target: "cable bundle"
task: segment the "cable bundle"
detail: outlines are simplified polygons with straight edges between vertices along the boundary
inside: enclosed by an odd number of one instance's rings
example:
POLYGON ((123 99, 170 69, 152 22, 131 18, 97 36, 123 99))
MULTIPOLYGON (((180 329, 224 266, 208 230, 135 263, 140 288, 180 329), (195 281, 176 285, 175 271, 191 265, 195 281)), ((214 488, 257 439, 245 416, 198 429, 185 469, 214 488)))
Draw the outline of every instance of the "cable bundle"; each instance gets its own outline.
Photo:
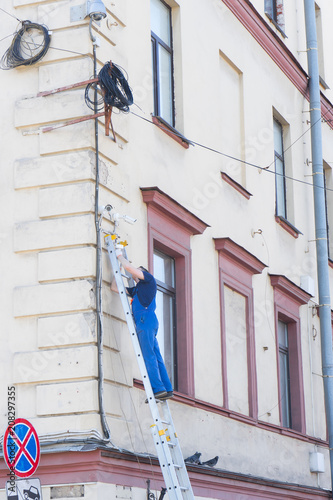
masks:
POLYGON ((117 108, 125 112, 129 112, 129 106, 133 104, 133 96, 130 88, 127 79, 119 67, 110 61, 103 66, 98 75, 99 83, 91 83, 86 87, 85 96, 85 100, 88 107, 94 110, 95 98, 94 96, 96 89, 100 88, 102 96, 96 103, 98 108, 101 109, 103 103, 108 106, 117 108), (94 93, 91 99, 90 94, 93 89, 94 93))
POLYGON ((47 27, 27 20, 22 22, 22 28, 16 33, 10 46, 2 57, 0 63, 0 68, 6 70, 14 68, 23 65, 32 65, 41 59, 46 53, 49 47, 51 38, 47 27))

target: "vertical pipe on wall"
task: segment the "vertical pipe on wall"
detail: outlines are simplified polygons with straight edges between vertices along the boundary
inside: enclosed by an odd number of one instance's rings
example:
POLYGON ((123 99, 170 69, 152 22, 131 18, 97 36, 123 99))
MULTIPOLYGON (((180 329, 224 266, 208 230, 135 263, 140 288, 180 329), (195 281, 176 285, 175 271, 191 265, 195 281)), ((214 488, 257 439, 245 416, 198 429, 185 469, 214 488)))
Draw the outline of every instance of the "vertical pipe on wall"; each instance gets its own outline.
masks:
MULTIPOLYGON (((95 140, 95 215, 96 237, 96 311, 97 333, 98 363, 98 389, 99 409, 101 424, 104 436, 110 440, 110 431, 107 423, 104 406, 103 390, 104 388, 103 381, 104 377, 103 360, 103 336, 102 313, 102 279, 101 270, 102 260, 101 231, 99 217, 99 144, 98 117, 94 119, 95 140)), ((92 32, 92 19, 91 17, 89 27, 90 35, 93 45, 94 78, 97 78, 97 60, 96 49, 97 41, 92 32)), ((98 93, 96 84, 94 94, 94 113, 98 114, 98 93)))
POLYGON ((314 0, 304 0, 309 81, 311 132, 312 163, 314 200, 315 230, 317 258, 317 267, 321 340, 322 365, 327 421, 329 440, 331 474, 332 486, 333 468, 333 364, 332 341, 331 309, 330 296, 327 233, 324 185, 324 177, 322 151, 321 112, 321 106, 319 80, 319 70, 316 25, 315 8, 314 0))

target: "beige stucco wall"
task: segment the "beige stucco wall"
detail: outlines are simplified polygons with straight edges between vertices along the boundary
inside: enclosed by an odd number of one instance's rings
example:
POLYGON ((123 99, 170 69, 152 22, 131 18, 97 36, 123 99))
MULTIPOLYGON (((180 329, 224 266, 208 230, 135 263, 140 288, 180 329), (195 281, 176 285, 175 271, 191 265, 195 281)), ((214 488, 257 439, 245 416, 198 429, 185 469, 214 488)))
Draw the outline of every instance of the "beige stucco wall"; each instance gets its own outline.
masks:
MULTIPOLYGON (((94 127, 92 120, 42 134, 42 127, 89 114, 82 88, 39 98, 36 93, 89 79, 93 73, 92 48, 86 21, 70 22, 70 8, 83 2, 5 0, 2 7, 22 18, 45 23, 52 31, 52 46, 87 54, 82 56, 50 49, 44 59, 35 66, 0 73, 3 90, 1 135, 2 165, 0 208, 1 277, 0 428, 6 430, 7 385, 17 385, 17 414, 32 421, 41 436, 56 432, 101 430, 98 412, 96 328, 95 322, 94 127)), ((288 205, 291 222, 303 233, 296 240, 275 222, 275 175, 196 146, 185 150, 155 127, 134 115, 112 114, 118 143, 104 136, 104 126, 100 124, 101 183, 100 205, 111 203, 117 211, 139 219, 133 227, 121 222, 119 232, 129 242, 128 253, 135 264, 147 263, 147 217, 139 187, 157 186, 209 225, 203 235, 191 237, 195 397, 219 406, 223 405, 218 264, 213 238, 228 237, 267 265, 262 274, 253 277, 259 420, 279 425, 273 294, 268 274, 282 274, 299 286, 301 276, 308 275, 316 282, 312 187, 288 181, 288 205), (221 180, 220 171, 224 171, 253 194, 249 201, 221 180)), ((310 143, 308 103, 224 4, 211 0, 203 9, 200 0, 181 0, 174 8, 176 127, 189 139, 273 171, 273 109, 289 123, 291 148, 286 158, 288 175, 301 180, 311 180, 310 143), (237 88, 230 99, 220 81, 229 77, 227 89, 237 88), (234 141, 230 142, 224 131, 230 127, 234 141)), ((171 401, 171 407, 185 457, 200 449, 205 457, 220 456, 219 468, 312 486, 330 487, 328 451, 320 448, 325 455, 326 473, 319 476, 309 473, 309 455, 315 445, 171 401)), ((150 415, 142 391, 132 388, 133 377, 140 379, 118 297, 109 291, 110 265, 103 255, 103 302, 105 337, 105 404, 113 444, 135 451, 155 453, 149 431, 150 415)), ((111 59, 126 69, 137 105, 131 110, 149 121, 153 109, 149 11, 149 1, 124 0, 106 3, 111 26, 101 23, 97 53, 99 65, 111 59)), ((304 389, 307 435, 326 440, 321 368, 319 322, 307 305, 300 307, 304 389)), ((288 33, 287 46, 301 63, 305 64, 305 55, 298 52, 305 42, 302 12, 292 12, 290 5, 286 10, 288 33)), ((333 158, 332 130, 323 124, 324 155, 328 162, 333 158)), ((16 26, 14 19, 0 28, 0 39, 16 26)), ((333 13, 331 5, 324 5, 327 21, 333 13)), ((252 4, 263 14, 263 1, 252 4)), ((327 63, 328 84, 333 68, 327 63)), ((325 40, 329 40, 331 30, 325 30, 325 40)))

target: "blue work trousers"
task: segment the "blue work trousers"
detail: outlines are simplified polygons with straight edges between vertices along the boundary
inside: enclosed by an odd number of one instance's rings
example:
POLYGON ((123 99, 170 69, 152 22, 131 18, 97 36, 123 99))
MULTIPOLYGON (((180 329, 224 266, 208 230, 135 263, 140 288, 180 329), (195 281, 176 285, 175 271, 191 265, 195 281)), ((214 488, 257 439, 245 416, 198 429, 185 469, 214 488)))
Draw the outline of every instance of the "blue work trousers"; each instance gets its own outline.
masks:
POLYGON ((159 347, 156 337, 157 333, 157 328, 155 328, 152 319, 154 318, 149 318, 149 313, 140 318, 137 324, 137 333, 146 367, 153 391, 155 393, 162 391, 172 391, 172 387, 159 347))

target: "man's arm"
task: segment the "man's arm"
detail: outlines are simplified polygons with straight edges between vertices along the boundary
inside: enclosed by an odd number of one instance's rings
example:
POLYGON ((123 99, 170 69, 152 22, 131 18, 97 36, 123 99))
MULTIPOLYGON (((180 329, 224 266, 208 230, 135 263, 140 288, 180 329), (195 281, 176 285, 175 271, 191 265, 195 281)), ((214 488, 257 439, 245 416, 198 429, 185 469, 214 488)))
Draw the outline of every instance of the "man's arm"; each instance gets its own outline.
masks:
MULTIPOLYGON (((131 274, 133 278, 137 279, 144 280, 144 275, 141 269, 135 267, 126 259, 124 257, 121 252, 116 251, 117 259, 118 257, 119 262, 124 268, 127 271, 131 274)), ((111 283, 110 290, 119 293, 116 281, 114 277, 111 283)))
POLYGON ((129 272, 132 276, 132 277, 140 280, 144 280, 144 275, 141 269, 137 268, 130 263, 122 254, 118 254, 117 257, 120 263, 121 263, 125 270, 129 272))

